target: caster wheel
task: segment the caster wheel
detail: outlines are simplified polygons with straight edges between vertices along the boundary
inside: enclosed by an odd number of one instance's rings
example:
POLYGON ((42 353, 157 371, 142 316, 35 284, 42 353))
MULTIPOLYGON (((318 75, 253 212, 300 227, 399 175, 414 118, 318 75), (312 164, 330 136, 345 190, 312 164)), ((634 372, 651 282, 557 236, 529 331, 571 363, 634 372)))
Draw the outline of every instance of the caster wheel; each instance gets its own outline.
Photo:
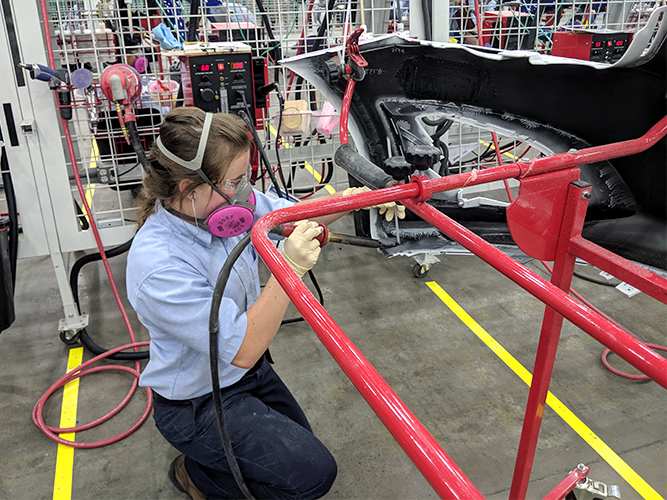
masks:
POLYGON ((64 344, 69 345, 73 345, 77 344, 79 339, 80 333, 78 331, 74 333, 70 330, 71 331, 60 331, 60 339, 64 344))
POLYGON ((417 263, 413 266, 413 275, 417 278, 424 278, 427 274, 430 268, 430 266, 425 265, 421 265, 417 263))

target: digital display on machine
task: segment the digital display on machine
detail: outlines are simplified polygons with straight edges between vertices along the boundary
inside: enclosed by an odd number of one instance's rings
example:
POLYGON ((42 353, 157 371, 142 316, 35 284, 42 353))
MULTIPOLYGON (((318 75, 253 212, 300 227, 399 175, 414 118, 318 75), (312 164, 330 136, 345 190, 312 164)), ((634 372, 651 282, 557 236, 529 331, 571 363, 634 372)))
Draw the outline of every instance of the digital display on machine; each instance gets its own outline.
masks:
POLYGON ((603 46, 603 42, 601 41, 597 41, 593 43, 593 48, 601 48, 603 46))
POLYGON ((623 46, 624 44, 624 40, 618 40, 615 45, 618 47, 619 46, 623 46))
POLYGON ((196 69, 199 71, 211 71, 211 64, 209 63, 205 63, 207 64, 202 64, 196 69))
POLYGON ((231 69, 234 70, 243 69, 244 67, 244 62, 232 62, 231 65, 231 69))

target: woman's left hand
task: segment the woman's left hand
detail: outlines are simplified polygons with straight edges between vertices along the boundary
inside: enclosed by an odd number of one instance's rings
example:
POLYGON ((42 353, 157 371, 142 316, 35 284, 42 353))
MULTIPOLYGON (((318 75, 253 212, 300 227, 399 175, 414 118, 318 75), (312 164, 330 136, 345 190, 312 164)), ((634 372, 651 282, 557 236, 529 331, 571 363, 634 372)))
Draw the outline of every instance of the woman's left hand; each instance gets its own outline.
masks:
MULTIPOLYGON (((405 218, 405 207, 394 202, 390 202, 386 203, 380 204, 368 207, 364 207, 364 209, 377 208, 379 209, 379 214, 384 216, 387 221, 392 221, 395 215, 400 219, 405 218)), ((348 188, 343 191, 343 196, 346 196, 371 191, 371 189, 365 186, 361 187, 352 187, 348 188)))

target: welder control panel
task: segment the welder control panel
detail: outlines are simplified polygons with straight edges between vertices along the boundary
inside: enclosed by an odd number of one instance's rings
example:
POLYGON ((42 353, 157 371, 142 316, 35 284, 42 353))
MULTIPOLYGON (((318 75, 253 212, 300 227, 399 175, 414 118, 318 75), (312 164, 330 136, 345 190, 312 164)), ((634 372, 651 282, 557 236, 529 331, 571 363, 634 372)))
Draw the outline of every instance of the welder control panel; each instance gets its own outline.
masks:
POLYGON ((554 33, 553 45, 551 55, 598 62, 616 63, 624 55, 628 48, 632 39, 632 33, 603 30, 583 31, 571 32, 564 31, 554 33))
POLYGON ((189 57, 188 62, 192 87, 193 104, 207 112, 237 113, 243 109, 251 118, 254 118, 254 89, 252 55, 248 53, 222 53, 189 57))

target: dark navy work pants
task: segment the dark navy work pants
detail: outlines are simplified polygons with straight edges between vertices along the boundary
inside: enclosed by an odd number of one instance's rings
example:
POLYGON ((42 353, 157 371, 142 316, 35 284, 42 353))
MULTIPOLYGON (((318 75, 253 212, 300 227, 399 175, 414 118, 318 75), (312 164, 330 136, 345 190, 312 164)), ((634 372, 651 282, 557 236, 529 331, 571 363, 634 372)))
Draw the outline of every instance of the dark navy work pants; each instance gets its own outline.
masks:
MULTIPOLYGON (((338 472, 334 458, 322 443, 315 437, 303 412, 290 392, 264 357, 237 383, 221 390, 225 418, 236 458, 247 485, 255 497, 261 499, 276 499, 280 498, 307 499, 320 498, 329 491, 338 472)), ((186 456, 185 467, 192 481, 209 500, 215 499, 244 498, 233 477, 226 459, 218 429, 212 396, 210 394, 192 400, 184 405, 172 405, 154 401, 154 419, 158 429, 167 441, 186 456)))

